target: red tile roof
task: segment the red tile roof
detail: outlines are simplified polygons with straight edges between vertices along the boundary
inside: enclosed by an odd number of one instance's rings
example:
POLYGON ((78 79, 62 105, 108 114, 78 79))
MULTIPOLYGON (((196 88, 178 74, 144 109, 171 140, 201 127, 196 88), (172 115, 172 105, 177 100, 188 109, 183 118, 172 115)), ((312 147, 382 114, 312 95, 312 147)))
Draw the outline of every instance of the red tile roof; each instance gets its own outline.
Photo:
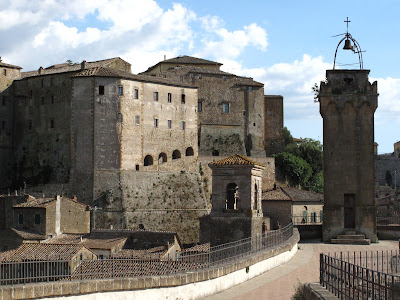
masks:
POLYGON ((238 154, 232 156, 213 162, 212 162, 208 165, 218 165, 216 166, 225 165, 254 165, 263 166, 262 164, 255 162, 249 159, 248 158, 238 154))

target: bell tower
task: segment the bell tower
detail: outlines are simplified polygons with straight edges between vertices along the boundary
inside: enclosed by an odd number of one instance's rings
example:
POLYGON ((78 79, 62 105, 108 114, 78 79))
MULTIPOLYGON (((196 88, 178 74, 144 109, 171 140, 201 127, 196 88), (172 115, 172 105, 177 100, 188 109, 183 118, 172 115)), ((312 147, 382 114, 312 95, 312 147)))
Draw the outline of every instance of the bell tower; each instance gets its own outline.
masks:
POLYGON ((360 69, 345 70, 341 69, 335 69, 336 59, 336 52, 333 70, 326 70, 326 81, 321 82, 318 97, 320 104, 320 113, 323 119, 324 171, 324 207, 323 240, 330 241, 338 236, 348 232, 352 234, 363 234, 373 242, 377 242, 376 229, 376 213, 374 193, 374 180, 375 176, 374 163, 374 114, 377 107, 377 82, 370 83, 368 78, 369 70, 362 69, 362 53, 359 45, 352 37, 348 32, 340 42, 345 41, 344 50, 351 50, 359 56, 360 69))

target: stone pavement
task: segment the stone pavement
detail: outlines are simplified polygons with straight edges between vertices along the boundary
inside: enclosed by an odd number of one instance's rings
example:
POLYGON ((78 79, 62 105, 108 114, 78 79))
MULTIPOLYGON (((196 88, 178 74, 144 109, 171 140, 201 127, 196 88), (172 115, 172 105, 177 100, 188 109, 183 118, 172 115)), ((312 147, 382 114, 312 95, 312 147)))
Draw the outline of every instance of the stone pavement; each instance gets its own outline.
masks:
POLYGON ((217 294, 204 298, 204 300, 276 300, 281 300, 290 299, 295 291, 295 287, 299 282, 306 283, 319 281, 319 253, 335 252, 374 251, 398 250, 399 245, 398 241, 381 241, 377 243, 369 245, 351 245, 325 244, 316 240, 300 242, 298 251, 291 261, 232 288, 217 294))

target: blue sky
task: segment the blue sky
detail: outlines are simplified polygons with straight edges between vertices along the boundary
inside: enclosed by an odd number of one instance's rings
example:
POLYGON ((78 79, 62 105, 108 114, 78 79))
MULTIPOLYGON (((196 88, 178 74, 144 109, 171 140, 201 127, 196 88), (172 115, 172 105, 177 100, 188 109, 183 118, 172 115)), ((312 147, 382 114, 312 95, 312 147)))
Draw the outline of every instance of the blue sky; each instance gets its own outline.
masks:
MULTIPOLYGON (((141 72, 163 59, 164 55, 169 58, 181 55, 190 55, 221 62, 223 70, 245 76, 249 76, 265 84, 265 93, 284 95, 285 124, 295 137, 309 137, 322 140, 322 124, 318 104, 314 103, 311 87, 325 78, 325 70, 332 68, 334 53, 340 38, 331 36, 346 32, 346 24, 342 21, 350 17, 349 31, 362 47, 365 69, 370 69, 370 81, 377 80, 379 93, 378 106, 375 116, 375 139, 380 153, 393 152, 393 143, 400 139, 397 128, 400 122, 400 70, 397 57, 400 49, 400 41, 398 37, 400 1, 374 1, 366 0, 341 1, 253 1, 217 0, 211 1, 123 0, 1 0, 0 6, 0 54, 5 62, 22 66, 26 71, 70 60, 77 62, 103 59, 118 56, 130 62, 134 73, 141 72)), ((356 56, 342 51, 338 55, 338 62, 357 62, 356 56)))

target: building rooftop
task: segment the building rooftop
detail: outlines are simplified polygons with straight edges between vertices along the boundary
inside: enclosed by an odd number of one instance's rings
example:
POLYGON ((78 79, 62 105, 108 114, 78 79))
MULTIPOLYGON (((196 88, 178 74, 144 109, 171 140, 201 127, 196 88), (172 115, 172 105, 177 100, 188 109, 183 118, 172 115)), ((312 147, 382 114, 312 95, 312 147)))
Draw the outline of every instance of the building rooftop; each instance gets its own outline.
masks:
POLYGON ((192 88, 196 88, 196 86, 183 83, 175 80, 163 78, 158 77, 149 75, 137 75, 130 73, 125 72, 114 69, 103 67, 95 67, 93 68, 85 69, 78 73, 72 77, 89 77, 93 76, 102 77, 114 77, 139 81, 144 82, 156 83, 160 84, 171 85, 182 87, 192 88))
POLYGON ((221 166, 222 165, 252 165, 263 166, 262 164, 255 162, 246 157, 245 157, 241 155, 237 154, 232 156, 213 162, 212 161, 209 165, 221 166))
POLYGON ((0 67, 3 67, 15 69, 22 69, 22 67, 10 64, 9 64, 2 62, 1 57, 0 58, 0 67))
POLYGON ((291 187, 277 187, 273 189, 262 191, 262 200, 281 200, 297 202, 323 202, 323 194, 291 187))
MULTIPOLYGON (((40 71, 40 75, 38 71, 39 70, 30 71, 26 72, 22 72, 21 74, 22 78, 35 76, 52 74, 68 72, 81 70, 81 63, 74 63, 70 64, 66 63, 60 63, 62 64, 57 64, 50 66, 46 68, 41 68, 40 71)), ((105 67, 118 60, 120 60, 128 64, 127 62, 123 60, 119 57, 115 57, 115 58, 106 59, 97 61, 89 62, 85 62, 85 68, 105 67)))
POLYGON ((292 201, 291 197, 280 187, 276 187, 276 188, 268 190, 263 191, 262 194, 262 200, 277 200, 292 201))
POLYGON ((0 261, 12 261, 35 260, 60 259, 70 260, 74 255, 76 255, 82 248, 86 248, 82 245, 72 244, 53 244, 31 243, 25 243, 18 248, 14 250, 4 253, 0 253, 0 261))
POLYGON ((38 207, 42 208, 46 207, 55 201, 56 201, 56 198, 35 198, 31 196, 27 199, 27 202, 25 202, 18 204, 14 205, 13 207, 19 208, 26 207, 32 208, 33 207, 40 208, 38 207))
POLYGON ((184 249, 181 251, 182 253, 193 252, 199 253, 199 252, 203 253, 211 251, 210 250, 210 243, 204 243, 206 244, 202 244, 196 245, 192 247, 184 249))
POLYGON ((10 236, 12 233, 17 235, 24 240, 29 240, 34 241, 45 240, 46 238, 44 235, 40 234, 29 229, 23 228, 15 228, 11 227, 13 228, 8 228, 3 230, 0 234, 10 236))

